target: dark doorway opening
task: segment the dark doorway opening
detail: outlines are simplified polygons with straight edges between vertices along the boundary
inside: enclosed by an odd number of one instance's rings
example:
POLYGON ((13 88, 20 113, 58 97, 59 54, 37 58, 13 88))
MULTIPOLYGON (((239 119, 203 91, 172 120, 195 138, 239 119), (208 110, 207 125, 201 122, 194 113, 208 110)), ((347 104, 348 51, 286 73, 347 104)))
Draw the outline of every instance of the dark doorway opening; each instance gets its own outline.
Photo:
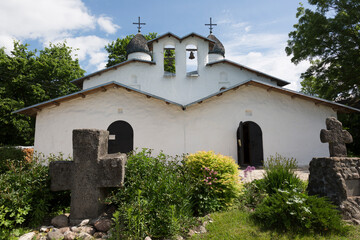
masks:
POLYGON ((262 131, 259 125, 251 121, 245 122, 240 122, 239 126, 237 130, 237 141, 238 157, 238 161, 239 165, 263 166, 263 148, 262 131))
POLYGON ((133 149, 133 129, 129 123, 125 121, 120 120, 112 123, 110 125, 107 130, 109 131, 108 152, 108 154, 121 152, 122 153, 128 153, 132 151, 133 149))

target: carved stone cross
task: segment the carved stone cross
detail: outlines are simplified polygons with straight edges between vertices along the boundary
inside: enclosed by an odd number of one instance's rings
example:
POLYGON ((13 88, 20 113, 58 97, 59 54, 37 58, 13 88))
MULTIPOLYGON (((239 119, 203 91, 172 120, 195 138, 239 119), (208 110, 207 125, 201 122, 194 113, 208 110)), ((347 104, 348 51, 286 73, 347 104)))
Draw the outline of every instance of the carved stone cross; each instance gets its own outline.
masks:
POLYGON ((327 130, 323 129, 321 130, 320 134, 320 138, 322 143, 328 142, 329 144, 330 157, 340 157, 347 156, 346 143, 351 143, 353 140, 351 134, 347 131, 342 129, 342 123, 339 121, 334 117, 330 117, 325 120, 327 121, 326 122, 327 130))
POLYGON ((73 161, 58 161, 50 163, 51 191, 71 190, 70 222, 76 224, 80 222, 84 219, 92 219, 98 217, 103 210, 104 206, 102 202, 106 196, 106 188, 121 186, 124 182, 126 158, 126 154, 117 153, 115 154, 107 154, 108 148, 108 131, 92 129, 77 129, 73 131, 73 161))

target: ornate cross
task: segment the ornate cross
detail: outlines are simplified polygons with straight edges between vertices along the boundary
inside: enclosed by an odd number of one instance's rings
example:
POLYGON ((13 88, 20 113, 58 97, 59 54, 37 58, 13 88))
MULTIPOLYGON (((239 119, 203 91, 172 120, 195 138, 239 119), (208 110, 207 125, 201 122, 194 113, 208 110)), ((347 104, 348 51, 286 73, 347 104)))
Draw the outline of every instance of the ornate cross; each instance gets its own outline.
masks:
POLYGON ((210 34, 212 34, 212 31, 213 27, 212 26, 217 26, 217 24, 213 24, 212 22, 212 18, 210 16, 210 24, 205 24, 205 26, 210 26, 209 28, 210 30, 210 34))
POLYGON ((78 224, 84 219, 93 219, 98 217, 102 212, 104 206, 102 202, 106 196, 106 188, 111 187, 117 187, 122 185, 124 181, 126 158, 126 154, 117 153, 115 154, 107 154, 109 131, 92 129, 77 129, 73 131, 73 155, 74 161, 61 161, 51 162, 49 172, 51 179, 51 191, 71 190, 70 220, 71 224, 78 224))
POLYGON ((141 23, 140 19, 140 15, 138 18, 138 22, 136 24, 136 22, 132 24, 135 24, 139 26, 137 27, 138 29, 139 34, 141 31, 141 25, 146 25, 146 23, 141 23))
POLYGON ((322 143, 328 142, 329 144, 330 157, 340 157, 347 156, 346 143, 351 143, 353 140, 351 134, 347 131, 342 129, 342 123, 339 121, 334 117, 326 118, 326 122, 327 130, 323 129, 321 130, 320 135, 320 139, 322 143))

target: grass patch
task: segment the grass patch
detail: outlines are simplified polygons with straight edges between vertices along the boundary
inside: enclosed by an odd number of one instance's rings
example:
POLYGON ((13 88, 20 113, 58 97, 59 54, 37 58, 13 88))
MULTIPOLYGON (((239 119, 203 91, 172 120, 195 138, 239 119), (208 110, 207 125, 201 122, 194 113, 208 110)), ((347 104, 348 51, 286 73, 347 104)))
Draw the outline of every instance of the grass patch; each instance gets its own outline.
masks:
POLYGON ((211 216, 214 222, 210 223, 206 227, 208 231, 206 234, 199 234, 192 237, 191 240, 204 239, 213 239, 242 240, 240 239, 248 240, 259 239, 264 240, 269 239, 292 239, 311 240, 315 239, 324 240, 354 240, 359 239, 360 233, 360 226, 351 226, 349 233, 345 236, 333 235, 335 234, 322 236, 323 235, 304 235, 285 233, 279 233, 274 231, 266 230, 261 229, 259 226, 255 225, 250 218, 250 213, 242 210, 236 209, 227 211, 214 213, 211 216))

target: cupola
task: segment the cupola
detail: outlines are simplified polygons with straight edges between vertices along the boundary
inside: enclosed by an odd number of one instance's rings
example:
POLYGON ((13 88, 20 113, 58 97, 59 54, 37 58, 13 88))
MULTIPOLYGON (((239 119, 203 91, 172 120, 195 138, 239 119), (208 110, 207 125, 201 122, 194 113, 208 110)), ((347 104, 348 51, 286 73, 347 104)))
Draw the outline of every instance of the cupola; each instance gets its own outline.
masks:
POLYGON ((209 49, 209 53, 208 51, 209 58, 208 62, 213 62, 218 61, 224 59, 225 55, 225 49, 222 43, 212 34, 210 34, 207 38, 214 41, 214 43, 210 44, 209 49))
POLYGON ((133 37, 127 46, 126 49, 128 56, 128 60, 135 59, 151 61, 151 57, 150 52, 148 47, 146 38, 139 32, 133 37))

